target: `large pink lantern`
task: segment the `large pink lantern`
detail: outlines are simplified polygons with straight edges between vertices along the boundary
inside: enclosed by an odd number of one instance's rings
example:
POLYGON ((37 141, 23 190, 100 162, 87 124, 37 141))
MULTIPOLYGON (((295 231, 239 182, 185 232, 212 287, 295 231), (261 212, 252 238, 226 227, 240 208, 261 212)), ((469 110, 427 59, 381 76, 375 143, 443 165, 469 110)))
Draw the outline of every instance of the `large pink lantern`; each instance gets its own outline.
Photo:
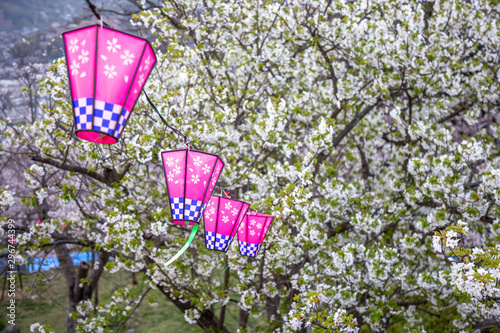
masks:
POLYGON ((228 249, 237 231, 238 227, 244 218, 250 206, 248 203, 233 199, 216 196, 212 196, 206 210, 205 209, 204 217, 206 244, 206 248, 226 252, 228 249))
POLYGON ((243 220, 238 229, 238 237, 240 253, 242 255, 253 257, 257 256, 259 250, 262 244, 273 219, 274 216, 252 212, 245 215, 243 220))
POLYGON ((80 138, 88 141, 107 144, 116 143, 124 129, 141 91, 156 61, 155 55, 151 46, 147 40, 106 27, 94 25, 63 33, 66 54, 76 130, 76 135, 80 138))
POLYGON ((162 152, 162 159, 163 161, 173 223, 178 224, 186 224, 186 220, 191 225, 197 224, 203 215, 205 208, 208 203, 224 165, 221 159, 216 155, 193 150, 177 150, 173 151, 162 152))

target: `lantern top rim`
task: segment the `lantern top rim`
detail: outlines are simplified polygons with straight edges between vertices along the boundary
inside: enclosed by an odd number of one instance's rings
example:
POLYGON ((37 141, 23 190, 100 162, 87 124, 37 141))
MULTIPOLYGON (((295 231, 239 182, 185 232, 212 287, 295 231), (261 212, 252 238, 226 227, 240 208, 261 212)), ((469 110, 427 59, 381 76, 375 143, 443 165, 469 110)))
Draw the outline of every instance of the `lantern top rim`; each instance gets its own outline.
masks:
POLYGON ((231 200, 239 202, 250 205, 249 203, 244 201, 232 198, 229 198, 218 195, 213 195, 212 193, 211 197, 215 197, 231 200))
POLYGON ((225 167, 225 163, 219 155, 212 153, 207 152, 194 149, 175 149, 177 150, 172 150, 162 151, 161 154, 166 153, 172 152, 185 151, 191 151, 206 154, 218 157, 224 165, 225 167))
POLYGON ((254 212, 247 212, 246 215, 256 216, 272 218, 274 219, 274 216, 272 215, 262 213, 254 212))
MULTIPOLYGON (((135 35, 107 26, 100 26, 102 25, 95 23, 97 24, 93 24, 86 26, 80 27, 66 31, 61 33, 61 36, 65 35, 65 34, 80 30, 87 28, 94 27, 94 26, 99 28, 106 29, 114 31, 133 37, 143 40, 148 43, 151 47, 152 49, 151 43, 145 38, 135 35)), ((153 55, 156 57, 155 53, 153 51, 153 55)))

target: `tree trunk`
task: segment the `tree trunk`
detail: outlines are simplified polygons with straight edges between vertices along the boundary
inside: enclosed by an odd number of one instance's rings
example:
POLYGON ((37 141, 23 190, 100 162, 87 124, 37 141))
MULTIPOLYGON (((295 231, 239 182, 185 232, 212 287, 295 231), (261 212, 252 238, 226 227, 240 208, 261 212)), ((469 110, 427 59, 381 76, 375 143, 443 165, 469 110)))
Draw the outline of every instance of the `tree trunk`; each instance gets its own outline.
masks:
POLYGON ((104 266, 106 265, 109 260, 110 255, 105 252, 99 252, 97 256, 97 260, 91 273, 90 278, 91 280, 89 285, 85 286, 84 299, 86 300, 91 298, 93 292, 97 290, 98 282, 104 270, 104 266))
POLYGON ((277 320, 275 319, 281 320, 281 317, 278 310, 279 309, 280 301, 281 300, 279 295, 275 295, 277 296, 271 297, 273 298, 266 296, 266 311, 268 319, 272 319, 277 320))
POLYGON ((238 317, 239 327, 241 332, 246 332, 247 325, 249 314, 248 312, 240 308, 239 311, 239 319, 238 317))
POLYGON ((80 281, 81 279, 85 279, 87 277, 90 266, 87 262, 83 261, 82 260, 77 267, 77 271, 75 279, 74 291, 73 292, 73 299, 75 303, 77 303, 84 299, 85 284, 80 287, 81 282, 80 281))
POLYGON ((98 259, 93 268, 90 275, 90 284, 85 284, 80 288, 80 280, 87 277, 90 267, 87 262, 80 262, 75 272, 75 266, 71 257, 69 249, 66 244, 60 244, 55 247, 55 252, 60 264, 60 267, 63 272, 68 292, 68 302, 66 314, 66 321, 67 333, 75 333, 77 325, 76 320, 72 319, 70 316, 72 312, 76 312, 77 304, 83 300, 91 299, 92 294, 97 288, 98 282, 102 274, 105 265, 109 259, 109 254, 104 252, 99 252, 97 257, 98 259))
MULTIPOLYGON (((227 294, 228 288, 230 268, 228 266, 228 257, 226 252, 225 257, 225 265, 226 267, 224 273, 224 279, 223 283, 224 289, 224 293, 227 294)), ((221 308, 219 319, 219 330, 223 328, 225 319, 226 305, 222 305, 221 308)))
POLYGON ((71 318, 70 316, 72 312, 76 311, 76 304, 74 301, 75 279, 76 276, 72 259, 68 248, 66 244, 61 244, 55 247, 55 252, 60 264, 60 268, 62 269, 65 280, 67 286, 68 298, 68 304, 66 314, 66 321, 67 333, 76 333, 76 321, 71 318))

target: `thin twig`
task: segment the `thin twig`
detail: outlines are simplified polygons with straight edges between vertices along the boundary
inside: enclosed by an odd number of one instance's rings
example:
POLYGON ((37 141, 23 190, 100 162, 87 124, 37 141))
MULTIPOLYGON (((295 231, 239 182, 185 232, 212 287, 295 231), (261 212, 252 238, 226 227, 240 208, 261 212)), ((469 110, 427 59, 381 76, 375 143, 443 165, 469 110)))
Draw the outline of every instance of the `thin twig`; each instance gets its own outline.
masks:
POLYGON ((119 331, 121 328, 128 320, 137 309, 140 305, 148 292, 153 288, 149 287, 148 287, 145 292, 141 295, 139 300, 136 304, 135 306, 132 310, 130 314, 126 319, 121 322, 115 331, 115 333, 119 332, 119 331))

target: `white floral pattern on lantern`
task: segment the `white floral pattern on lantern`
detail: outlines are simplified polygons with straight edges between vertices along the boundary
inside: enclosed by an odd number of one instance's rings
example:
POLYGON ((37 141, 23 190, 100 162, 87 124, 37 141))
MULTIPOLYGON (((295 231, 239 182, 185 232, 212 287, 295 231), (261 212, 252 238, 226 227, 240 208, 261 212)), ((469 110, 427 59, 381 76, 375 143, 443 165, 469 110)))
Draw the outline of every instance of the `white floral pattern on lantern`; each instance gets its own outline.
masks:
POLYGON ((117 44, 118 42, 117 38, 113 38, 112 41, 107 40, 107 50, 114 53, 117 53, 117 50, 120 49, 121 49, 121 45, 117 44))
POLYGON ((231 202, 227 202, 226 204, 225 202, 225 208, 226 210, 230 210, 232 207, 231 202))
POLYGON ((205 164, 203 168, 202 166, 202 169, 204 173, 205 174, 209 173, 211 169, 211 168, 212 167, 207 164, 205 164))
POLYGON ((145 79, 145 75, 143 74, 142 73, 139 77, 138 84, 139 86, 143 86, 141 85, 143 84, 145 79))
POLYGON ((224 223, 228 223, 229 221, 229 217, 227 216, 223 216, 222 220, 223 220, 224 223))
POLYGON ((259 229, 262 228, 262 224, 260 223, 259 223, 255 226, 259 229))
POLYGON ((193 164, 196 166, 200 166, 202 164, 201 160, 199 156, 195 157, 193 160, 193 164))
POLYGON ((169 182, 170 180, 170 182, 174 180, 174 174, 171 172, 169 172, 167 176, 168 180, 169 182))
POLYGON ((238 209, 234 208, 231 213, 232 213, 233 216, 236 216, 238 213, 238 209))
POLYGON ((214 173, 212 180, 212 185, 215 186, 217 179, 218 176, 221 170, 221 169, 220 165, 219 165, 214 173))
POLYGON ((73 53, 77 51, 78 51, 79 47, 77 44, 78 43, 78 39, 71 39, 69 44, 70 44, 68 48, 69 48, 69 50, 73 53))
POLYGON ((117 72, 113 71, 117 68, 113 65, 110 66, 106 64, 104 67, 105 70, 104 73, 109 79, 113 79, 117 74, 117 72))
POLYGON ((70 65, 71 75, 77 75, 79 73, 78 69, 80 68, 80 64, 75 61, 77 60, 73 60, 73 63, 70 65))
POLYGON ((149 55, 145 61, 145 64, 144 69, 147 70, 148 70, 151 63, 151 58, 149 55))
POLYGON ((167 157, 165 164, 169 167, 172 167, 174 163, 173 160, 173 158, 171 157, 167 157))
POLYGON ((254 236, 255 235, 255 231, 254 230, 250 230, 249 232, 251 236, 254 236))
POLYGON ((122 64, 126 66, 132 64, 134 61, 135 55, 128 50, 125 50, 123 55, 120 56, 121 59, 124 60, 122 64))
POLYGON ((254 226, 256 224, 256 220, 252 219, 250 222, 250 225, 254 226))
POLYGON ((89 51, 82 49, 81 54, 82 55, 78 55, 78 60, 80 60, 82 64, 87 63, 89 60, 89 56, 88 58, 89 52, 89 51))
POLYGON ((180 166, 175 166, 174 169, 175 174, 179 175, 181 173, 181 169, 180 166))
POLYGON ((194 173, 191 177, 191 181, 195 184, 197 184, 200 180, 198 175, 194 175, 194 173))

